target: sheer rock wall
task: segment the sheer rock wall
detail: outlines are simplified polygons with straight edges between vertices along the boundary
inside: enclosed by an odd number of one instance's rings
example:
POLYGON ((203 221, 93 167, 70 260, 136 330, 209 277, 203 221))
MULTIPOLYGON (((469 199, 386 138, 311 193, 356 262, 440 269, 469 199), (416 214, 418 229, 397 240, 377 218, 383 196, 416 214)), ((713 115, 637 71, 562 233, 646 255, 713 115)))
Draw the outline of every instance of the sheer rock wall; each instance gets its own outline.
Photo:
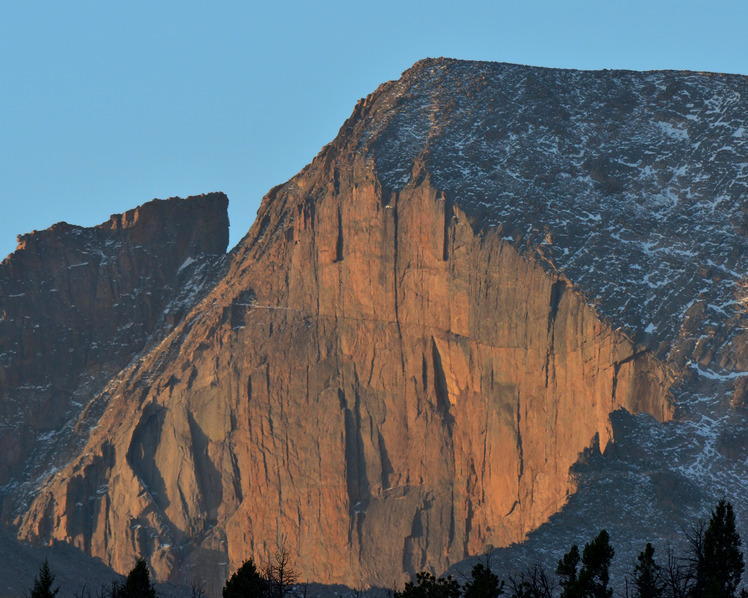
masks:
POLYGON ((565 278, 522 256, 494 230, 476 234, 468 218, 433 188, 427 175, 417 177, 399 193, 384 193, 372 165, 343 141, 328 147, 302 174, 267 195, 251 232, 234 251, 227 275, 166 340, 97 400, 107 405, 84 451, 48 483, 21 524, 22 538, 59 539, 78 546, 119 570, 126 570, 140 553, 148 556, 159 577, 177 579, 188 571, 208 577, 218 589, 228 573, 250 556, 263 563, 282 544, 293 554, 303 579, 356 586, 400 582, 404 573, 430 566, 437 570, 487 547, 517 542, 557 511, 575 487, 568 470, 585 448, 610 441, 609 413, 620 407, 669 419, 669 373, 661 363, 603 320, 565 278))

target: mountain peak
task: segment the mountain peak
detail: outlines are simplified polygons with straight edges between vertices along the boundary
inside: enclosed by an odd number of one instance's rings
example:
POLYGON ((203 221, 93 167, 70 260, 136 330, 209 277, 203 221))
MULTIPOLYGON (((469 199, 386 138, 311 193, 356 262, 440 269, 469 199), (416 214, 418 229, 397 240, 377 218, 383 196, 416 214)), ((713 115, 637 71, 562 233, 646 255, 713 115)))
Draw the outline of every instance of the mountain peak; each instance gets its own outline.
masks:
MULTIPOLYGON (((183 285, 190 281, 181 267, 189 260, 196 262, 189 270, 192 275, 224 255, 228 241, 227 197, 221 192, 182 199, 154 200, 89 229, 60 221, 47 229, 19 236, 19 247, 0 264, 0 419, 5 430, 26 431, 5 435, 5 449, 0 457, 0 484, 10 487, 27 487, 31 475, 43 475, 49 463, 32 455, 44 452, 39 439, 73 424, 85 404, 108 382, 109 377, 125 366, 163 326, 165 310, 172 309, 172 324, 183 285)), ((6 497, 3 507, 6 519, 17 504, 6 497)))
MULTIPOLYGON (((139 344, 127 366, 109 374, 107 387, 91 394, 74 427, 83 432, 72 445, 60 434, 67 458, 53 476, 40 477, 17 522, 22 539, 67 542, 123 572, 144 555, 159 579, 179 580, 187 570, 211 580, 216 594, 231 570, 250 557, 262 563, 281 547, 296 555, 304 578, 356 586, 389 584, 427 566, 439 571, 464 559, 551 528, 551 545, 566 536, 551 524, 569 513, 600 512, 600 527, 633 526, 626 505, 649 505, 642 521, 665 535, 678 527, 718 486, 748 500, 744 460, 736 459, 748 367, 748 335, 745 331, 745 218, 748 79, 681 72, 579 71, 427 58, 359 103, 332 143, 302 172, 269 192, 249 233, 229 256, 208 261, 201 289, 171 321, 155 307, 146 309, 150 321, 169 322, 139 344), (641 494, 667 495, 667 485, 686 488, 675 505, 641 494)), ((119 340, 125 323, 106 333, 119 340)))

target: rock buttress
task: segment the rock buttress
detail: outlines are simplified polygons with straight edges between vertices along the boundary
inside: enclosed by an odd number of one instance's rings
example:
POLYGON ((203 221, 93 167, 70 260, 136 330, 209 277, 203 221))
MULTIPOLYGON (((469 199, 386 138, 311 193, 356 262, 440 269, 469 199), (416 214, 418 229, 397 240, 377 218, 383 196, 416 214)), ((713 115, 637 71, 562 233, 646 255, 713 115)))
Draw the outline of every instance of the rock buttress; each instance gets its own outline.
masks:
POLYGON ((263 563, 282 545, 293 555, 302 579, 355 586, 399 584, 405 574, 428 566, 438 571, 465 556, 521 540, 561 507, 575 487, 568 470, 585 448, 610 441, 609 414, 615 409, 647 410, 660 419, 669 419, 668 374, 660 363, 604 322, 565 278, 549 275, 540 264, 522 257, 493 230, 476 233, 465 216, 422 176, 396 194, 384 194, 370 163, 342 147, 329 147, 297 177, 268 195, 248 236, 234 252, 227 276, 169 337, 106 394, 106 409, 82 454, 49 481, 21 524, 21 537, 72 542, 122 572, 145 554, 161 579, 176 579, 187 571, 210 579, 216 592, 230 572, 250 556, 263 563))
POLYGON ((227 198, 222 192, 184 199, 154 200, 90 229, 59 222, 50 228, 20 236, 18 248, 0 264, 0 425, 3 431, 0 441, 0 486, 27 483, 52 465, 49 455, 41 455, 34 464, 30 453, 43 451, 48 441, 52 441, 66 423, 74 422, 84 405, 145 346, 160 324, 173 325, 180 313, 164 314, 164 309, 183 294, 182 286, 200 262, 224 255, 228 240, 227 198))

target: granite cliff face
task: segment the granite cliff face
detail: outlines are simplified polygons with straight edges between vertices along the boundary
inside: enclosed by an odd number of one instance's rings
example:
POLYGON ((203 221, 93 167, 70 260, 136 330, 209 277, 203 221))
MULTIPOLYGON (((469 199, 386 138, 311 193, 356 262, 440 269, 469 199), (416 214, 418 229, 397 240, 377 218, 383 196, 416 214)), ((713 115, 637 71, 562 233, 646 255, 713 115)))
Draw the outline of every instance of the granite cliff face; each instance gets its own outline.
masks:
MULTIPOLYGON (((563 279, 554 279, 494 236, 475 237, 469 225, 445 212, 445 203, 424 183, 386 206, 365 173, 354 170, 352 177, 312 206, 277 195, 235 257, 229 274, 191 317, 115 388, 84 452, 47 487, 24 522, 23 533, 66 539, 123 570, 136 553, 151 554, 160 575, 168 575, 182 560, 203 562, 204 551, 227 550, 233 567, 250 556, 266 560, 281 541, 292 548, 308 578, 349 584, 392 583, 401 573, 431 564, 438 568, 482 550, 486 544, 502 545, 520 540, 562 506, 571 488, 568 471, 580 452, 599 438, 603 446, 610 438, 608 416, 613 409, 650 407, 661 418, 668 416, 666 369, 622 334, 605 325, 563 279)), ((301 201, 316 181, 297 179, 301 201)))
POLYGON ((300 174, 267 194, 252 228, 179 325, 148 347, 87 404, 74 429, 82 447, 47 481, 17 521, 20 538, 36 542, 62 540, 124 571, 143 553, 161 579, 206 578, 217 588, 246 557, 264 561, 282 544, 294 555, 302 578, 357 586, 399 583, 405 574, 428 566, 438 571, 489 548, 521 541, 573 498, 580 479, 571 469, 582 455, 606 454, 638 437, 643 447, 670 449, 667 461, 652 466, 710 488, 742 471, 726 453, 722 461, 699 450, 699 437, 726 438, 741 428, 748 354, 745 329, 746 181, 743 175, 748 88, 745 78, 686 73, 578 72, 429 59, 361 101, 334 141, 300 174), (620 408, 637 415, 626 429, 610 418, 620 408))

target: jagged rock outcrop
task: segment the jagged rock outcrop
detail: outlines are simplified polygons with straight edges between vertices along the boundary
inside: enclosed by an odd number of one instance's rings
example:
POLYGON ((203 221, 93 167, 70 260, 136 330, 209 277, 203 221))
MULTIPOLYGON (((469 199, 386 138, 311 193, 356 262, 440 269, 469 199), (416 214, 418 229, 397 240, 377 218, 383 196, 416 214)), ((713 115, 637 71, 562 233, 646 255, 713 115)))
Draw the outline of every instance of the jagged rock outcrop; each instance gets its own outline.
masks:
MULTIPOLYGON (((61 433, 66 423, 74 422, 84 405, 148 343, 160 325, 173 325, 181 318, 179 298, 195 289, 184 289, 192 274, 225 253, 228 240, 227 196, 219 193, 184 199, 155 200, 90 229, 61 222, 47 229, 19 236, 19 247, 0 264, 0 453, 0 486, 16 491, 55 464, 47 458, 32 460, 29 454, 43 452, 54 436, 61 433)), ((14 508, 5 504, 6 515, 14 508)))
MULTIPOLYGON (((301 173, 266 196, 251 231, 233 251, 221 279, 170 334, 121 373, 87 408, 78 427, 91 433, 84 447, 46 483, 18 524, 20 537, 34 541, 65 540, 121 571, 145 554, 160 578, 205 577, 216 592, 227 575, 249 556, 263 562, 282 544, 294 555, 302 578, 324 582, 392 585, 423 566, 439 570, 488 548, 520 541, 562 508, 578 484, 570 469, 582 453, 604 451, 615 439, 609 415, 619 408, 669 421, 676 405, 686 431, 722 424, 703 410, 740 404, 745 395, 746 350, 744 293, 746 242, 743 163, 748 95, 746 78, 686 73, 581 72, 429 59, 360 102, 334 141, 301 173), (689 405, 698 404, 689 429, 689 405)), ((712 469, 691 466, 692 442, 682 458, 668 457, 673 476, 713 476, 712 469)), ((663 429, 646 418, 640 430, 663 429)))

